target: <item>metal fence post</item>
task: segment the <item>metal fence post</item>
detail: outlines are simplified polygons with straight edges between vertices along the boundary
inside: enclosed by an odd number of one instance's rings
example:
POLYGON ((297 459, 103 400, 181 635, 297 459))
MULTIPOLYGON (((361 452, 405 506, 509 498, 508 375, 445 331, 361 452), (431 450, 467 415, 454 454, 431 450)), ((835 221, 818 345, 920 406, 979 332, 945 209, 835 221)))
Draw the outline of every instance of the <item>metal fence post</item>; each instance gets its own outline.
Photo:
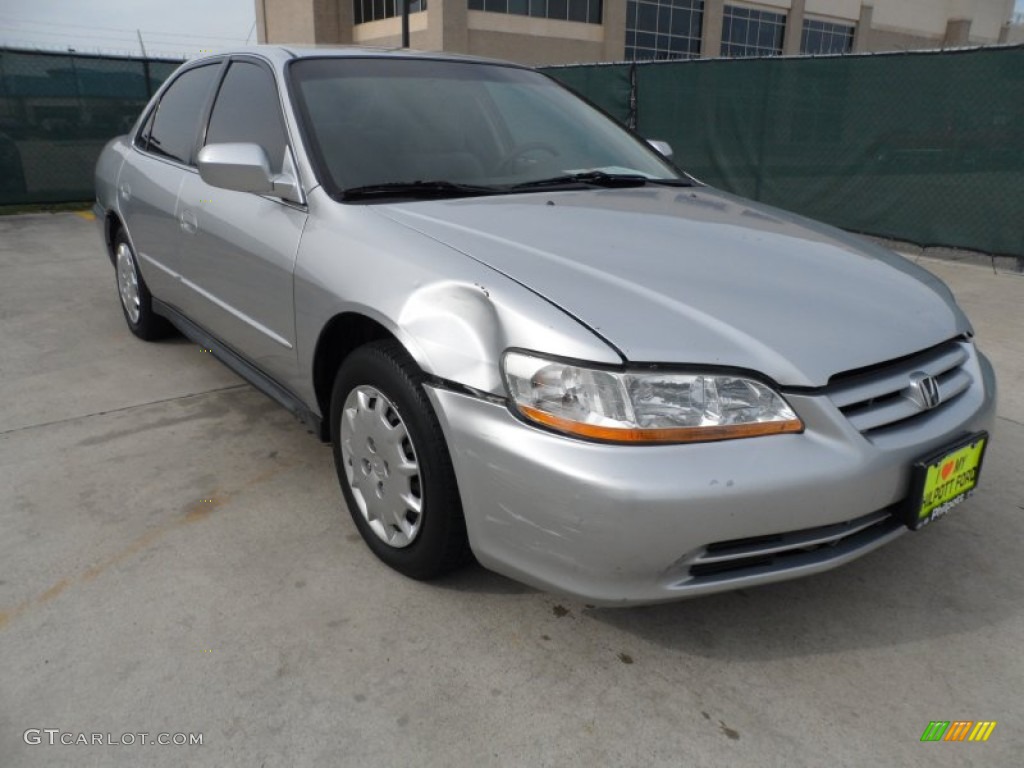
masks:
POLYGON ((629 107, 627 125, 632 130, 636 130, 638 123, 638 103, 636 61, 631 61, 629 73, 630 86, 629 107))

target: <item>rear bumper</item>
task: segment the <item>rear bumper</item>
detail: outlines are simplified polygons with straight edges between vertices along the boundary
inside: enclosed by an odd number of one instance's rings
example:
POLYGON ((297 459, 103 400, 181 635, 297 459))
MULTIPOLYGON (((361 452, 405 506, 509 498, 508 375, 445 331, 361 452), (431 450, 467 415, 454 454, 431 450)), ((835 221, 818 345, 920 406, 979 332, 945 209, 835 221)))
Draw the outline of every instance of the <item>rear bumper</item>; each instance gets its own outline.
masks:
POLYGON ((483 566, 528 584, 602 605, 652 603, 783 580, 830 569, 863 555, 907 531, 890 513, 907 497, 911 463, 970 432, 992 428, 995 408, 995 380, 990 363, 975 352, 967 365, 975 384, 941 412, 925 414, 904 427, 867 439, 823 396, 787 396, 808 427, 804 433, 701 444, 639 447, 595 444, 562 437, 521 422, 502 405, 442 389, 428 390, 447 437, 461 492, 471 546, 483 566))

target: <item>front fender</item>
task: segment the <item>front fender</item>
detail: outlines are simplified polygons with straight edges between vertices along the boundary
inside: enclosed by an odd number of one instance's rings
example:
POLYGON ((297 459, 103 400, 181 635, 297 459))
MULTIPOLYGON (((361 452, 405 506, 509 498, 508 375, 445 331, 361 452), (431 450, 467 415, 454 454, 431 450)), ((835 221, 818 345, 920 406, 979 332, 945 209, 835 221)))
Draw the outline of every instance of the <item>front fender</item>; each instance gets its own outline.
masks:
POLYGON ((614 365, 623 362, 615 350, 586 326, 525 287, 453 249, 376 213, 371 206, 340 205, 316 189, 310 199, 310 222, 303 235, 296 264, 295 299, 300 377, 297 387, 308 403, 316 403, 312 373, 316 343, 322 329, 339 313, 363 314, 391 331, 425 372, 471 388, 499 395, 504 393, 499 364, 502 353, 509 347, 529 348, 551 354, 614 365))

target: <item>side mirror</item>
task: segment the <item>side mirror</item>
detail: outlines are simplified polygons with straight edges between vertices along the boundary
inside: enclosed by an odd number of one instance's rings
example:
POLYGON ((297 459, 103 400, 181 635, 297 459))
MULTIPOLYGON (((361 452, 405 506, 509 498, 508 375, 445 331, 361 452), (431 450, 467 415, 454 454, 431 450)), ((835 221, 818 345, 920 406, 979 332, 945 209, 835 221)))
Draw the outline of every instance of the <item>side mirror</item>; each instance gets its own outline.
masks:
POLYGON ((201 178, 210 185, 220 188, 263 195, 274 195, 293 202, 303 202, 289 153, 284 172, 275 176, 271 172, 268 158, 262 147, 253 143, 223 143, 206 145, 200 151, 196 162, 201 178))
POLYGON ((651 139, 647 142, 652 148, 667 159, 672 159, 674 153, 671 145, 667 142, 660 140, 651 139))

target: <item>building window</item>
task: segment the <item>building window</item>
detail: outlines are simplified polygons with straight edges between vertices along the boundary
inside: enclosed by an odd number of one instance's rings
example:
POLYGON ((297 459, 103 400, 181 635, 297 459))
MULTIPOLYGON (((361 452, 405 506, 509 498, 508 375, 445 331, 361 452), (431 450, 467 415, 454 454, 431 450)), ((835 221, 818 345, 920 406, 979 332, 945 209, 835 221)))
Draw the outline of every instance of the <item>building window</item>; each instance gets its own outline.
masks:
POLYGON ((751 9, 727 5, 724 9, 721 53, 722 57, 740 57, 780 55, 783 51, 783 43, 786 20, 786 14, 751 9))
POLYGON ((598 24, 602 24, 602 0, 468 0, 468 8, 471 10, 529 16, 569 21, 598 24))
MULTIPOLYGON (((402 6, 403 0, 354 0, 355 24, 390 18, 402 15, 402 6)), ((410 0, 410 14, 427 10, 427 0, 410 0)))
POLYGON ((625 54, 627 60, 639 60, 693 58, 700 56, 704 4, 704 0, 628 0, 627 5, 625 54))
POLYGON ((810 19, 804 19, 801 44, 801 52, 808 54, 838 54, 852 52, 855 30, 855 26, 810 19))

